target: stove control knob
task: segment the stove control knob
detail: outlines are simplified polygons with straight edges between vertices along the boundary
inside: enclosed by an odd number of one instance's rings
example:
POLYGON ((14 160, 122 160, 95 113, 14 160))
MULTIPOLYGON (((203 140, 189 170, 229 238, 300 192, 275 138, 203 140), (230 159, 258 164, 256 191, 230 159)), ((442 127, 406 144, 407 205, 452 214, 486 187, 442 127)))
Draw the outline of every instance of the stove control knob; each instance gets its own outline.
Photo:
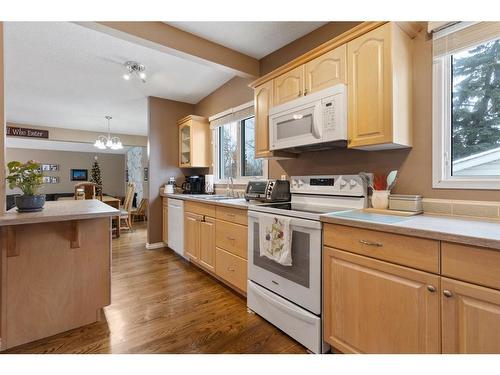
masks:
POLYGON ((298 184, 297 180, 293 179, 291 183, 292 188, 296 188, 298 184))
POLYGON ((347 181, 345 179, 341 178, 339 181, 340 187, 341 189, 345 187, 347 185, 347 181))
POLYGON ((356 187, 359 184, 353 179, 352 178, 349 182, 350 187, 351 189, 356 187))
POLYGON ((297 183, 299 188, 303 186, 304 184, 304 182, 303 181, 299 179, 297 183))

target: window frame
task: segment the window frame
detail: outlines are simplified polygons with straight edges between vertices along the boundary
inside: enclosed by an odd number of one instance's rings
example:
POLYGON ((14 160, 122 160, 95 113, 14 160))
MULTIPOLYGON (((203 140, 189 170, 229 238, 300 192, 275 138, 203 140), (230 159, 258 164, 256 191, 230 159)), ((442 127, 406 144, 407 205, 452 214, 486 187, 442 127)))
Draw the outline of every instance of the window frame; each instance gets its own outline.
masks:
POLYGON ((441 57, 433 58, 432 87, 432 101, 433 105, 432 116, 432 187, 438 189, 500 189, 500 176, 452 176, 452 92, 453 88, 452 69, 452 53, 441 57))
MULTIPOLYGON (((237 148, 236 152, 238 156, 238 159, 236 163, 237 171, 237 177, 233 178, 233 184, 247 184, 249 180, 268 179, 268 160, 262 158, 263 170, 263 176, 241 176, 244 156, 244 150, 242 146, 243 136, 242 126, 245 120, 255 117, 254 115, 236 121, 237 125, 237 148)), ((219 178, 220 166, 220 128, 218 127, 212 130, 212 150, 214 157, 213 164, 214 184, 224 184, 228 183, 229 178, 219 178)))

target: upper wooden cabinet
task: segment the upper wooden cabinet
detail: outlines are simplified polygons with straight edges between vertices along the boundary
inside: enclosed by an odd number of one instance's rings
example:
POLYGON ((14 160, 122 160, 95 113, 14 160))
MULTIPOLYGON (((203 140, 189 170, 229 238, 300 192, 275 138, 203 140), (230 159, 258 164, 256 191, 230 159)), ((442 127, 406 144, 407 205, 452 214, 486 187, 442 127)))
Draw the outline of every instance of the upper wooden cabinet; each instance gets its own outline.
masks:
POLYGON ((294 157, 295 155, 281 151, 270 151, 269 132, 269 110, 273 105, 273 81, 268 81, 260 86, 256 87, 254 91, 255 126, 255 158, 285 158, 294 157))
POLYGON ((411 133, 412 117, 412 43, 410 37, 395 23, 390 22, 351 41, 347 45, 348 99, 348 147, 374 150, 391 148, 408 147, 412 145, 411 133))
POLYGON ((305 87, 304 94, 306 95, 335 85, 341 83, 346 83, 346 67, 347 49, 346 45, 343 45, 319 57, 310 61, 305 64, 305 87))
POLYGON ((211 163, 210 130, 208 119, 198 116, 190 115, 178 121, 179 133, 179 167, 183 168, 204 167, 209 167, 211 163))
POLYGON ((439 288, 439 276, 388 263, 330 248, 324 247, 324 339, 336 348, 347 353, 440 353, 441 349, 440 341, 439 288))
POLYGON ((274 98, 273 102, 275 106, 287 102, 304 95, 305 82, 304 81, 305 73, 305 69, 303 65, 302 65, 276 78, 273 83, 274 87, 274 98))

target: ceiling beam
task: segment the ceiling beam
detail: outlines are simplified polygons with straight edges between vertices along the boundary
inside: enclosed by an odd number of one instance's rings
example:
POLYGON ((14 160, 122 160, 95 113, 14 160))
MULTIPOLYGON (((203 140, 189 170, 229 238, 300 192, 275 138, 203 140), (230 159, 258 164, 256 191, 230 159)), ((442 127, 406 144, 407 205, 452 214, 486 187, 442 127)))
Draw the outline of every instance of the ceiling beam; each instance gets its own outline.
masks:
POLYGON ((132 22, 76 22, 80 25, 141 45, 220 69, 231 72, 238 76, 246 78, 257 78, 259 75, 259 63, 257 59, 251 57, 213 42, 176 28, 162 22, 148 22, 144 21, 132 22))

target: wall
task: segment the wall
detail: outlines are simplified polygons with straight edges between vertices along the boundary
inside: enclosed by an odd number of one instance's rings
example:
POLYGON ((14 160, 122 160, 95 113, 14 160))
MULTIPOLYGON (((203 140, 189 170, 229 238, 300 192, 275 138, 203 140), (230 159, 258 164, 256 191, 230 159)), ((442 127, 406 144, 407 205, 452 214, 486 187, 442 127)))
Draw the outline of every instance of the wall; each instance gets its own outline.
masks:
MULTIPOLYGON (((45 172, 44 174, 48 176, 60 176, 60 183, 56 184, 46 184, 40 191, 40 193, 73 193, 76 181, 70 181, 70 169, 88 169, 90 179, 90 174, 95 155, 98 156, 98 161, 100 165, 103 184, 103 193, 111 195, 125 196, 125 155, 119 154, 90 153, 80 152, 41 150, 14 148, 6 148, 6 161, 18 160, 23 162, 29 160, 35 160, 45 164, 59 164, 59 171, 55 172, 45 172)), ((7 186, 7 194, 20 193, 19 189, 10 190, 7 186)))
POLYGON ((4 64, 3 33, 3 22, 0 22, 0 121, 1 125, 0 138, 0 213, 5 212, 5 171, 4 167, 5 163, 5 146, 4 142, 5 138, 5 122, 4 99, 4 64))
POLYGON ((338 21, 340 22, 330 22, 281 48, 264 57, 260 61, 260 72, 261 76, 266 74, 274 70, 284 64, 337 36, 346 31, 359 24, 359 22, 338 21))
MULTIPOLYGON (((414 43, 413 130, 414 145, 412 149, 379 151, 370 152, 342 149, 302 153, 299 158, 279 161, 269 160, 269 177, 278 178, 282 175, 339 174, 356 173, 363 171, 386 173, 393 169, 398 169, 400 173, 394 192, 402 194, 421 194, 428 198, 500 201, 500 192, 492 190, 432 189, 432 44, 423 31, 415 38, 414 43)), ((328 24, 320 28, 261 59, 261 74, 265 74, 329 39, 333 38, 338 30, 332 25, 328 24)), ((203 106, 195 106, 201 110, 200 114, 208 116, 234 106, 233 92, 239 94, 247 91, 242 81, 237 84, 221 88, 202 100, 203 106)), ((239 104, 245 103, 246 99, 239 104)))
POLYGON ((194 105, 186 103, 173 101, 154 97, 148 97, 148 147, 150 176, 149 177, 148 238, 147 242, 151 244, 161 242, 162 240, 162 202, 159 194, 161 186, 165 184, 170 176, 175 176, 178 185, 183 182, 184 175, 195 174, 193 170, 178 168, 178 132, 177 121, 186 116, 194 113, 194 105))

